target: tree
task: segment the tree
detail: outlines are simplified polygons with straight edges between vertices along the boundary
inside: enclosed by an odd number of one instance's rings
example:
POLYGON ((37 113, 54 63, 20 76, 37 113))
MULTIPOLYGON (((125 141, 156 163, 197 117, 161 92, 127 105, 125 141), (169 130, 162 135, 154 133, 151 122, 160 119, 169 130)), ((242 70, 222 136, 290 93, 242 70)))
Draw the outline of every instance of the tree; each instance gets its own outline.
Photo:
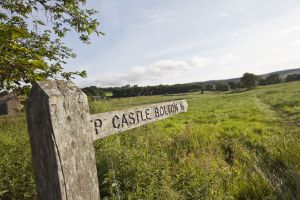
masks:
POLYGON ((238 83, 237 83, 233 81, 229 81, 228 84, 229 85, 231 90, 236 90, 238 86, 238 83))
POLYGON ((243 88, 243 86, 240 80, 238 83, 237 81, 237 88, 243 88))
POLYGON ((88 96, 100 96, 105 97, 105 93, 102 89, 95 86, 89 86, 91 87, 86 87, 81 90, 88 96))
POLYGON ((230 89, 230 88, 229 84, 225 83, 217 83, 215 89, 217 91, 229 91, 230 89))
POLYGON ((281 82, 281 79, 279 74, 269 74, 271 75, 267 76, 265 80, 266 80, 266 84, 270 85, 271 84, 277 84, 281 82))
POLYGON ((69 80, 75 75, 86 77, 86 71, 64 72, 62 67, 66 60, 75 56, 71 49, 64 45, 62 39, 68 31, 75 30, 79 35, 79 39, 83 42, 89 44, 89 38, 92 33, 99 35, 104 34, 98 30, 99 22, 92 17, 98 12, 93 9, 85 9, 86 0, 54 0, 50 1, 46 0, 1 0, 0 5, 0 91, 4 89, 9 90, 11 89, 16 90, 20 89, 23 91, 33 82, 37 80, 43 80, 51 78, 63 78, 69 80))
POLYGON ((211 84, 207 84, 209 85, 206 85, 206 89, 207 91, 211 91, 215 90, 215 85, 211 84))
POLYGON ((249 73, 245 73, 241 79, 241 84, 242 82, 243 87, 250 89, 255 87, 258 86, 258 82, 259 80, 258 76, 254 75, 256 74, 249 73))
POLYGON ((268 85, 266 79, 259 77, 259 85, 264 86, 264 85, 268 85))
POLYGON ((300 80, 300 74, 291 74, 289 75, 285 78, 285 81, 288 82, 300 80))

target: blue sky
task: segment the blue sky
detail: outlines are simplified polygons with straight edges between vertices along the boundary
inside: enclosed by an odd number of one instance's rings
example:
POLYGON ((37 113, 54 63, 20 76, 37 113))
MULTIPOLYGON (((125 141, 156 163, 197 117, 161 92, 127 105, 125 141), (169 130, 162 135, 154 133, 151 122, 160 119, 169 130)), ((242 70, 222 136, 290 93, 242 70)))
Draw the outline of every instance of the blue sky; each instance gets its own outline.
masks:
POLYGON ((91 7, 99 11, 97 17, 101 23, 100 30, 107 34, 103 37, 92 37, 91 45, 81 44, 76 34, 70 33, 64 41, 75 51, 77 57, 69 62, 65 67, 66 71, 79 70, 86 70, 89 74, 87 79, 76 78, 75 82, 83 87, 91 85, 104 86, 117 86, 129 84, 146 85, 169 84, 239 77, 245 72, 260 74, 273 71, 300 67, 300 0, 190 0, 186 1, 178 0, 133 0, 129 1, 119 0, 88 0, 87 7, 91 7))

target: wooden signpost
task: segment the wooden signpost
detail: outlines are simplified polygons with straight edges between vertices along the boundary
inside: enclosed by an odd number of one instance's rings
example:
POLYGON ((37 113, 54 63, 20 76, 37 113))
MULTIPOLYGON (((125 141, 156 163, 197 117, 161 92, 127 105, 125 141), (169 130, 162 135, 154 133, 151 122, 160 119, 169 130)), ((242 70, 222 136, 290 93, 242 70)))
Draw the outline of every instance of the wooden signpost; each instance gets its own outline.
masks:
POLYGON ((100 198, 93 141, 140 126, 148 123, 167 118, 171 116, 182 112, 186 112, 188 106, 186 100, 173 101, 149 105, 141 106, 129 109, 91 115, 89 113, 88 101, 86 96, 77 86, 70 82, 60 81, 42 81, 36 83, 33 87, 29 99, 27 113, 27 120, 29 129, 36 183, 37 194, 39 199, 52 200, 69 200, 73 199, 84 200, 99 200, 100 198))

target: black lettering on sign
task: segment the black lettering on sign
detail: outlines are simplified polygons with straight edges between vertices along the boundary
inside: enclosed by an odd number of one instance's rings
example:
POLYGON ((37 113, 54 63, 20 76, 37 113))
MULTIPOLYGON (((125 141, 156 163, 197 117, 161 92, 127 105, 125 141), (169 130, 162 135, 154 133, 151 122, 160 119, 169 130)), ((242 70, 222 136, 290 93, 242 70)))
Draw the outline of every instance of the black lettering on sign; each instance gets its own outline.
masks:
POLYGON ((125 123, 127 127, 128 126, 128 122, 126 117, 124 113, 122 116, 122 126, 123 128, 125 123))
POLYGON ((139 113, 142 111, 136 111, 136 116, 137 122, 138 124, 140 120, 139 119, 139 113))
POLYGON ((113 127, 118 129, 120 126, 120 121, 119 124, 118 122, 116 126, 116 120, 119 120, 119 118, 116 114, 112 119, 112 121, 113 127))
POLYGON ((164 109, 161 105, 160 110, 160 116, 163 116, 164 114, 164 109))
POLYGON ((159 111, 157 107, 155 109, 155 117, 159 117, 159 111))
POLYGON ((134 124, 135 122, 134 113, 130 112, 128 116, 130 120, 129 119, 129 124, 134 124))
POLYGON ((177 103, 175 103, 173 104, 174 108, 174 112, 178 112, 179 110, 177 103))
POLYGON ((180 104, 181 110, 185 110, 184 106, 181 102, 180 104))
POLYGON ((174 113, 174 105, 172 103, 170 106, 169 104, 171 112, 174 113))
POLYGON ((163 106, 165 115, 169 115, 169 114, 166 109, 166 106, 165 105, 163 106))
POLYGON ((96 134, 99 134, 100 133, 100 129, 102 126, 102 120, 100 119, 95 119, 94 121, 95 131, 96 129, 96 134))
POLYGON ((168 111, 168 113, 173 113, 170 108, 171 106, 172 105, 167 105, 168 111))
POLYGON ((142 121, 146 121, 147 119, 143 117, 143 112, 141 111, 140 110, 141 116, 142 121))
POLYGON ((146 118, 147 120, 151 120, 149 111, 151 110, 148 108, 145 110, 146 118))

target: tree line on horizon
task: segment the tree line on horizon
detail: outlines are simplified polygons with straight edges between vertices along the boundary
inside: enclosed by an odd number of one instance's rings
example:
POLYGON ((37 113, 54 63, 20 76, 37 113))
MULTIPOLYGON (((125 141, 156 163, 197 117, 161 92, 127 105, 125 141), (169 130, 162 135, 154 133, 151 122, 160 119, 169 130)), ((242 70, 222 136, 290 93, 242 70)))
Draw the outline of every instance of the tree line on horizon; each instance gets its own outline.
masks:
POLYGON ((127 85, 120 87, 114 87, 102 88, 94 86, 86 87, 82 89, 86 94, 88 96, 100 96, 105 97, 107 92, 112 92, 112 98, 127 97, 143 96, 158 95, 162 95, 183 93, 196 91, 200 91, 204 94, 204 91, 222 91, 220 92, 230 91, 252 89, 258 86, 262 86, 276 84, 284 82, 288 82, 300 80, 300 74, 293 74, 289 75, 282 79, 279 74, 274 73, 267 76, 268 77, 263 78, 252 73, 245 73, 239 80, 225 81, 216 81, 209 83, 205 83, 201 82, 197 83, 191 83, 168 85, 144 86, 132 85, 127 85))

